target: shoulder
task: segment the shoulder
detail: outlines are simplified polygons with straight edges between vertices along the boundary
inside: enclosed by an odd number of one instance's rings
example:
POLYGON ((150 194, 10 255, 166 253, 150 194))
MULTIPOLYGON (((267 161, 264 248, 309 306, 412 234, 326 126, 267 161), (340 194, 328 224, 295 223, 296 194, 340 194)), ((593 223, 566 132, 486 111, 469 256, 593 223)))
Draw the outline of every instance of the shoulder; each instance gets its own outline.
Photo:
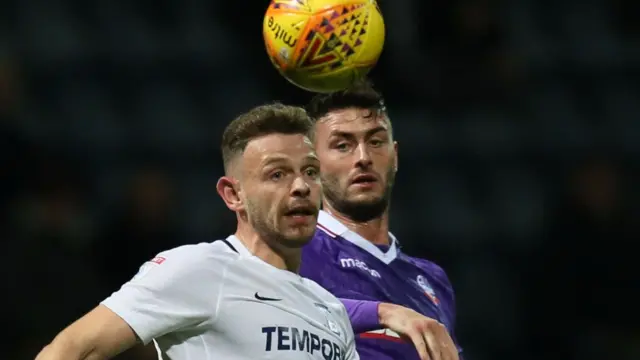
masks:
POLYGON ((306 254, 313 254, 324 253, 322 254, 333 253, 339 251, 340 243, 339 239, 336 239, 333 235, 318 227, 315 232, 312 238, 309 242, 303 249, 303 256, 306 254))
POLYGON ((407 261, 411 263, 415 266, 432 275, 436 277, 447 277, 445 270, 441 266, 434 262, 423 258, 419 258, 407 255, 404 252, 402 255, 405 259, 407 261))
POLYGON ((209 272, 218 272, 224 269, 225 265, 238 258, 238 254, 231 249, 222 241, 217 241, 210 243, 189 244, 163 251, 157 254, 154 258, 149 260, 142 265, 134 280, 151 275, 155 273, 170 276, 182 277, 190 275, 194 273, 209 272))
POLYGON ((448 280, 446 272, 441 266, 432 261, 425 259, 417 258, 413 258, 416 262, 418 266, 437 277, 446 278, 448 282, 448 280))
POLYGON ((208 242, 210 243, 205 242, 196 244, 185 245, 161 252, 157 256, 162 258, 167 262, 171 261, 180 262, 205 262, 214 261, 212 262, 229 261, 238 257, 238 253, 223 241, 208 242))
POLYGON ((308 246, 304 247, 304 251, 310 252, 337 253, 345 243, 341 239, 340 234, 344 234, 348 229, 336 219, 324 211, 320 211, 317 224, 316 230, 313 237, 308 246))
POLYGON ((439 265, 432 261, 425 259, 407 256, 405 257, 416 266, 423 270, 425 273, 429 274, 430 277, 435 280, 442 286, 447 290, 452 291, 452 287, 448 276, 445 270, 439 265))
POLYGON ((318 280, 324 285, 327 280, 324 276, 320 277, 321 274, 325 274, 330 269, 334 268, 340 253, 339 240, 332 238, 321 230, 317 229, 313 237, 310 241, 302 250, 302 262, 300 268, 300 275, 318 280))
POLYGON ((333 248, 336 242, 336 236, 328 232, 324 229, 320 227, 317 227, 315 232, 310 243, 312 247, 319 248, 333 248))

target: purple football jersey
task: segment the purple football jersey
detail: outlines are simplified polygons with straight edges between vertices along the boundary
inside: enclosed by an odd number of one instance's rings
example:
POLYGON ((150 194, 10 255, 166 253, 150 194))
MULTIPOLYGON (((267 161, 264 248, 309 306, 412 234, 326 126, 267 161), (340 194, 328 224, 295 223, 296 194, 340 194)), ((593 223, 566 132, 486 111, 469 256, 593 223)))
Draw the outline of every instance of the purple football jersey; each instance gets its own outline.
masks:
MULTIPOLYGON (((315 281, 337 297, 358 300, 368 300, 392 303, 407 307, 444 324, 461 352, 453 333, 455 314, 454 293, 451 285, 443 269, 429 261, 408 256, 400 251, 396 239, 390 234, 393 243, 387 247, 376 246, 348 228, 323 210, 319 217, 317 230, 312 240, 303 250, 303 257, 300 274, 315 281)), ((358 351, 362 359, 386 359, 420 360, 412 342, 405 342, 395 333, 389 330, 373 330, 357 335, 356 339, 358 351)))

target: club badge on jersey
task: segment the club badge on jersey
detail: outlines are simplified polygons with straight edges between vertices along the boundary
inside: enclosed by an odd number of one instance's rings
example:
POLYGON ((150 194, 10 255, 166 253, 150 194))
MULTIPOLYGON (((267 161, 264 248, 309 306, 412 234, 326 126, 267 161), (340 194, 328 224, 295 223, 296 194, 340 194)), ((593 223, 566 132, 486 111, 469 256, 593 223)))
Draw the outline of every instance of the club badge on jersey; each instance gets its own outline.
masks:
POLYGON ((418 275, 416 279, 417 284, 421 287, 427 297, 431 298, 430 299, 435 305, 439 305, 439 301, 437 297, 436 296, 435 292, 429 283, 424 276, 420 275, 418 275))
POLYGON ((315 303, 315 306, 324 314, 326 323, 325 324, 326 327, 331 331, 340 337, 341 333, 339 327, 337 323, 331 319, 331 314, 329 308, 323 304, 317 303, 315 303))

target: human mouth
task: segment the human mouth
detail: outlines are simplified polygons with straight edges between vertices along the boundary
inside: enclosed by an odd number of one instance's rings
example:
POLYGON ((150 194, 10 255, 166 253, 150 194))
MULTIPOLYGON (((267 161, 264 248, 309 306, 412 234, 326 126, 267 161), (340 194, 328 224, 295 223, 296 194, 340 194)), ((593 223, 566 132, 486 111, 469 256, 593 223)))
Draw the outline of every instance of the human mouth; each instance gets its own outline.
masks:
POLYGON ((310 205, 301 205, 293 207, 286 211, 284 215, 295 223, 300 224, 306 223, 312 219, 316 216, 318 211, 317 208, 310 205))
POLYGON ((369 188, 373 187, 378 180, 377 179, 374 175, 370 174, 360 174, 362 175, 358 175, 352 179, 351 184, 360 188, 369 188))

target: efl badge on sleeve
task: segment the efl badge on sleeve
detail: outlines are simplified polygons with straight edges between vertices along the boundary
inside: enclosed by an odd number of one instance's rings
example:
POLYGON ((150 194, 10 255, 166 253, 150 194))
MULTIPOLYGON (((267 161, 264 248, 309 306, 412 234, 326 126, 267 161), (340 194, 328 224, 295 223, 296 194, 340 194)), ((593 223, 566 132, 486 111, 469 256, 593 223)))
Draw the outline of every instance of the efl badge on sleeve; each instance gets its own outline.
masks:
POLYGON ((158 256, 149 261, 145 262, 139 269, 138 273, 133 277, 133 281, 139 279, 143 277, 147 274, 155 267, 161 264, 166 260, 164 257, 158 256))

